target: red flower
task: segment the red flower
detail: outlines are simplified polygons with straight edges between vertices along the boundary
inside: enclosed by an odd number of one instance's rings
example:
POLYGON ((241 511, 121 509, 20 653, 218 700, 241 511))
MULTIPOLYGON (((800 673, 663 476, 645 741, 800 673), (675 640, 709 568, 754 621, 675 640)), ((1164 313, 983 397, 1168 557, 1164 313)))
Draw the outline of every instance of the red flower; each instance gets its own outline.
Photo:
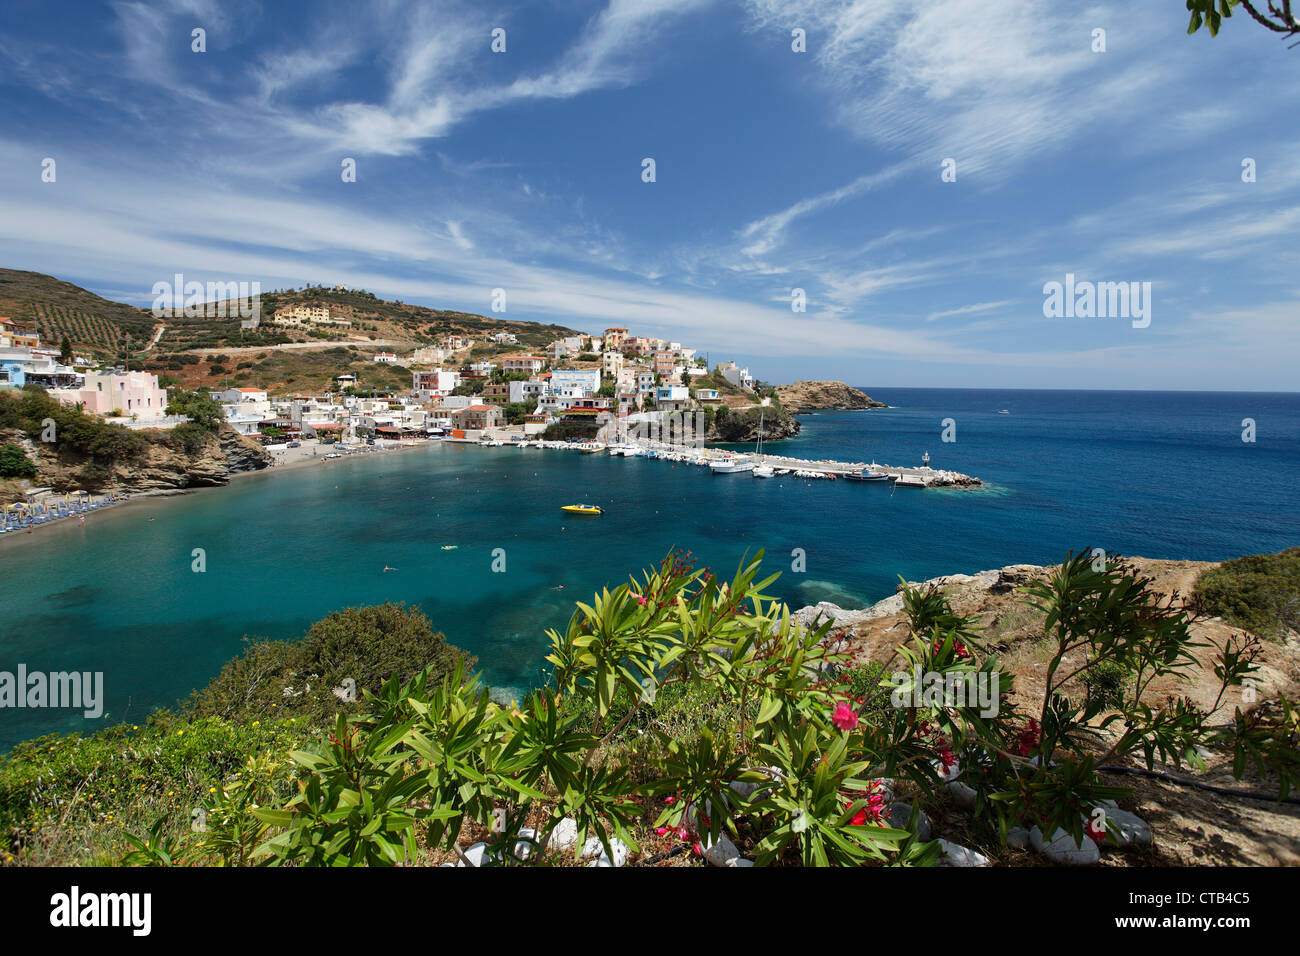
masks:
POLYGON ((846 702, 840 702, 835 708, 831 716, 832 723, 838 729, 845 731, 854 729, 858 723, 858 716, 846 702))
POLYGON ((1016 744, 1016 752, 1018 756, 1029 756, 1039 744, 1041 737, 1041 728, 1035 719, 1029 718, 1027 727, 1018 734, 1016 744))

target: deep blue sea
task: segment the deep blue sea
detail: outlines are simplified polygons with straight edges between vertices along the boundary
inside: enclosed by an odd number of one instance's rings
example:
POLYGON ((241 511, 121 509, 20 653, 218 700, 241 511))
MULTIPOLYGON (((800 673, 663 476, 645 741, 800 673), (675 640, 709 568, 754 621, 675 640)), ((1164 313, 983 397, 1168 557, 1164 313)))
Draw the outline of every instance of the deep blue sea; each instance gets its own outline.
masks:
POLYGON ((0 671, 103 671, 108 715, 94 723, 68 711, 0 709, 0 748, 37 735, 139 719, 207 682, 241 647, 244 635, 292 639, 332 609, 391 600, 418 604, 452 642, 477 654, 488 683, 517 691, 540 679, 546 627, 562 627, 572 604, 681 548, 728 575, 745 550, 766 549, 767 564, 784 573, 774 590, 795 606, 825 600, 857 607, 890 595, 899 575, 913 579, 1019 563, 1050 563, 1086 546, 1148 557, 1218 559, 1300 545, 1300 394, 892 389, 863 388, 891 409, 804 415, 801 436, 770 448, 793 456, 915 465, 928 450, 932 466, 967 472, 990 483, 981 490, 897 490, 872 484, 724 476, 668 462, 538 450, 443 444, 240 478, 227 487, 104 511, 87 519, 0 539, 0 671), (600 518, 574 518, 558 509, 576 501, 595 501, 607 510, 600 518), (791 573, 791 551, 806 551, 806 573, 791 573), (1257 441, 1241 441, 1245 418, 1256 421, 1257 441), (206 572, 191 570, 195 547, 205 549, 206 572), (942 442, 943 419, 955 421, 956 442, 942 442), (505 549, 505 573, 491 570, 497 548, 505 549))

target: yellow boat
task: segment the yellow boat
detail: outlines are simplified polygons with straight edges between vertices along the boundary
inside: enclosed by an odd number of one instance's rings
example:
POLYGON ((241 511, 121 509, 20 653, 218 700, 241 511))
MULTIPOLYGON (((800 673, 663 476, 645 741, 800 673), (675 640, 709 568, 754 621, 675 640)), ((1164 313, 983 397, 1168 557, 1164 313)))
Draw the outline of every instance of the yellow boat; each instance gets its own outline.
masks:
POLYGON ((578 504, 576 505, 568 505, 562 506, 562 510, 571 513, 589 515, 599 515, 603 513, 601 508, 597 506, 585 504, 578 504))

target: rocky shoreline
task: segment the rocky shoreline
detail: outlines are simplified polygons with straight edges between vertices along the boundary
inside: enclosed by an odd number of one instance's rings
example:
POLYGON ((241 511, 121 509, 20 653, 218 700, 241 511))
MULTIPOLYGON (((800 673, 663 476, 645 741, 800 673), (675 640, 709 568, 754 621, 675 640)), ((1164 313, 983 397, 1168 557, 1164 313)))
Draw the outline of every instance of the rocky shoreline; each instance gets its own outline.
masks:
POLYGON ((204 435, 198 448, 192 451, 169 443, 163 434, 150 440, 139 455, 116 457, 103 467, 103 476, 91 487, 84 479, 83 470, 95 460, 87 455, 69 453, 57 443, 36 442, 16 431, 2 435, 0 439, 18 444, 37 468, 36 484, 60 491, 88 490, 97 493, 135 494, 176 492, 194 488, 223 486, 235 475, 268 467, 272 460, 265 448, 223 424, 217 431, 204 435))

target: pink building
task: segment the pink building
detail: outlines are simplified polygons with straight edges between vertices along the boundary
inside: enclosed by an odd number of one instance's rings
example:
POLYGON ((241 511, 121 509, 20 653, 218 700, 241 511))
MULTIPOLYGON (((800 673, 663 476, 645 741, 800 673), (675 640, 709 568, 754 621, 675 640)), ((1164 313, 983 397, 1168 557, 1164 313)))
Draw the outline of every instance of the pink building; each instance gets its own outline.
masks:
POLYGON ((129 372, 87 372, 82 389, 56 389, 49 393, 65 404, 83 403, 85 412, 107 416, 120 415, 128 418, 134 416, 139 420, 150 420, 164 417, 168 400, 166 390, 159 386, 157 376, 151 373, 133 371, 129 372))

